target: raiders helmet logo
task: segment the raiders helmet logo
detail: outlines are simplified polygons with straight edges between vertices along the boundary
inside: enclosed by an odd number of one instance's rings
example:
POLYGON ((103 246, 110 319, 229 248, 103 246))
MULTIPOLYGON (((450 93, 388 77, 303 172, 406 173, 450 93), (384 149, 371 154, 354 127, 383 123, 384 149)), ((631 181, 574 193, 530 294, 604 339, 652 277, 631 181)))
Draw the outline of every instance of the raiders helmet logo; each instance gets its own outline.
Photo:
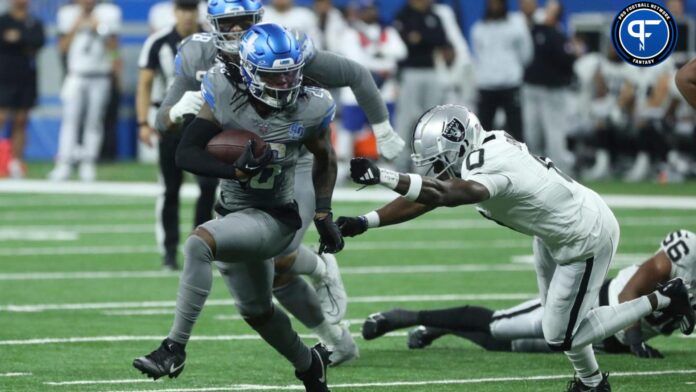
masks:
POLYGON ((453 142, 462 142, 465 136, 465 127, 457 118, 453 118, 446 126, 442 134, 444 138, 453 142))

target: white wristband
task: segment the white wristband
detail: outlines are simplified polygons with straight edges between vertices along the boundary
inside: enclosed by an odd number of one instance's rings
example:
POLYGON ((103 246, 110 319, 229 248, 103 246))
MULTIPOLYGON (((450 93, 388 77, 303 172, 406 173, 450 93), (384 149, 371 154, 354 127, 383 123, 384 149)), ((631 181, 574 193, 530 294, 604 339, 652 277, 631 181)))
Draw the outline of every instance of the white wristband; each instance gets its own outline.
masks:
POLYGON ((407 200, 412 201, 416 201, 421 192, 422 186, 422 177, 417 174, 410 174, 409 172, 408 176, 410 177, 410 183, 409 188, 407 192, 404 196, 407 200))
POLYGON ((380 184, 391 189, 396 189, 399 182, 399 173, 391 170, 385 169, 380 168, 380 184))
POLYGON ((379 227, 380 223, 380 219, 378 214, 376 211, 372 211, 364 215, 365 219, 366 219, 367 225, 368 228, 372 228, 379 227))
POLYGON ((390 124, 388 119, 383 122, 377 124, 373 124, 372 127, 373 132, 378 139, 386 136, 392 133, 393 129, 390 124))

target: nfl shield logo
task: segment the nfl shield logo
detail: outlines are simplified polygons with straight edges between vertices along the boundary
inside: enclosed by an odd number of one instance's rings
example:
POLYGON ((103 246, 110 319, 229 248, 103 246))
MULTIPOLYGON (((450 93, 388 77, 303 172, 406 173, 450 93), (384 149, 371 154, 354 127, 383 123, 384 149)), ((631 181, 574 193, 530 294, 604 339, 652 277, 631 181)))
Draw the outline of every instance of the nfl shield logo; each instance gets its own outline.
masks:
POLYGON ((305 130, 304 126, 301 123, 297 122, 291 125, 289 131, 288 136, 289 134, 290 139, 297 140, 301 139, 304 136, 305 130))

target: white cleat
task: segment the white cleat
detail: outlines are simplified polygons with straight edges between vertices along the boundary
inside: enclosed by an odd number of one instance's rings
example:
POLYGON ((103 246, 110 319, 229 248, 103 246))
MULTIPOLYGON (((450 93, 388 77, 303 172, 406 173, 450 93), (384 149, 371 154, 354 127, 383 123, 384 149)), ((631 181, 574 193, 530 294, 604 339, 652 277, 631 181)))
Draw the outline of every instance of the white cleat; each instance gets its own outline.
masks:
POLYGON ((321 280, 314 282, 314 287, 320 302, 323 313, 327 322, 331 324, 339 324, 345 315, 347 308, 347 294, 341 276, 335 255, 324 253, 319 256, 325 262, 326 268, 326 274, 321 280))
POLYGON ((330 366, 335 367, 355 359, 359 358, 359 350, 348 328, 348 323, 343 322, 340 326, 342 330, 342 335, 340 341, 334 346, 330 347, 331 353, 330 357, 331 362, 330 366))
POLYGON ((58 182, 65 181, 69 179, 72 173, 72 167, 68 164, 57 164, 53 170, 47 175, 49 180, 58 182))
POLYGON ((79 167, 79 176, 81 181, 86 182, 92 182, 96 180, 97 173, 95 164, 90 162, 82 162, 79 167))

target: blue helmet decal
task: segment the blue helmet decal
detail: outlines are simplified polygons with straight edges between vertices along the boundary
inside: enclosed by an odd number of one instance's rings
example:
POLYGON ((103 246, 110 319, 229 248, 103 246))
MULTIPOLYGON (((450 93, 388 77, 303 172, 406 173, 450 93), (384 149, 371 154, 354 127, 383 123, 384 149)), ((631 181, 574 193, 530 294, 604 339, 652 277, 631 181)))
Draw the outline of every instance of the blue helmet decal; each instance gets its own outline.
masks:
POLYGON ((248 28, 260 22, 263 14, 263 6, 261 0, 208 0, 208 18, 212 28, 212 33, 216 47, 222 51, 234 54, 238 52, 240 38, 246 32, 248 28))
POLYGON ((259 24, 249 29, 242 38, 240 44, 240 68, 243 79, 250 93, 256 98, 272 107, 279 108, 294 104, 299 94, 302 81, 302 70, 304 66, 304 58, 302 48, 293 34, 286 29, 276 24, 259 24))

